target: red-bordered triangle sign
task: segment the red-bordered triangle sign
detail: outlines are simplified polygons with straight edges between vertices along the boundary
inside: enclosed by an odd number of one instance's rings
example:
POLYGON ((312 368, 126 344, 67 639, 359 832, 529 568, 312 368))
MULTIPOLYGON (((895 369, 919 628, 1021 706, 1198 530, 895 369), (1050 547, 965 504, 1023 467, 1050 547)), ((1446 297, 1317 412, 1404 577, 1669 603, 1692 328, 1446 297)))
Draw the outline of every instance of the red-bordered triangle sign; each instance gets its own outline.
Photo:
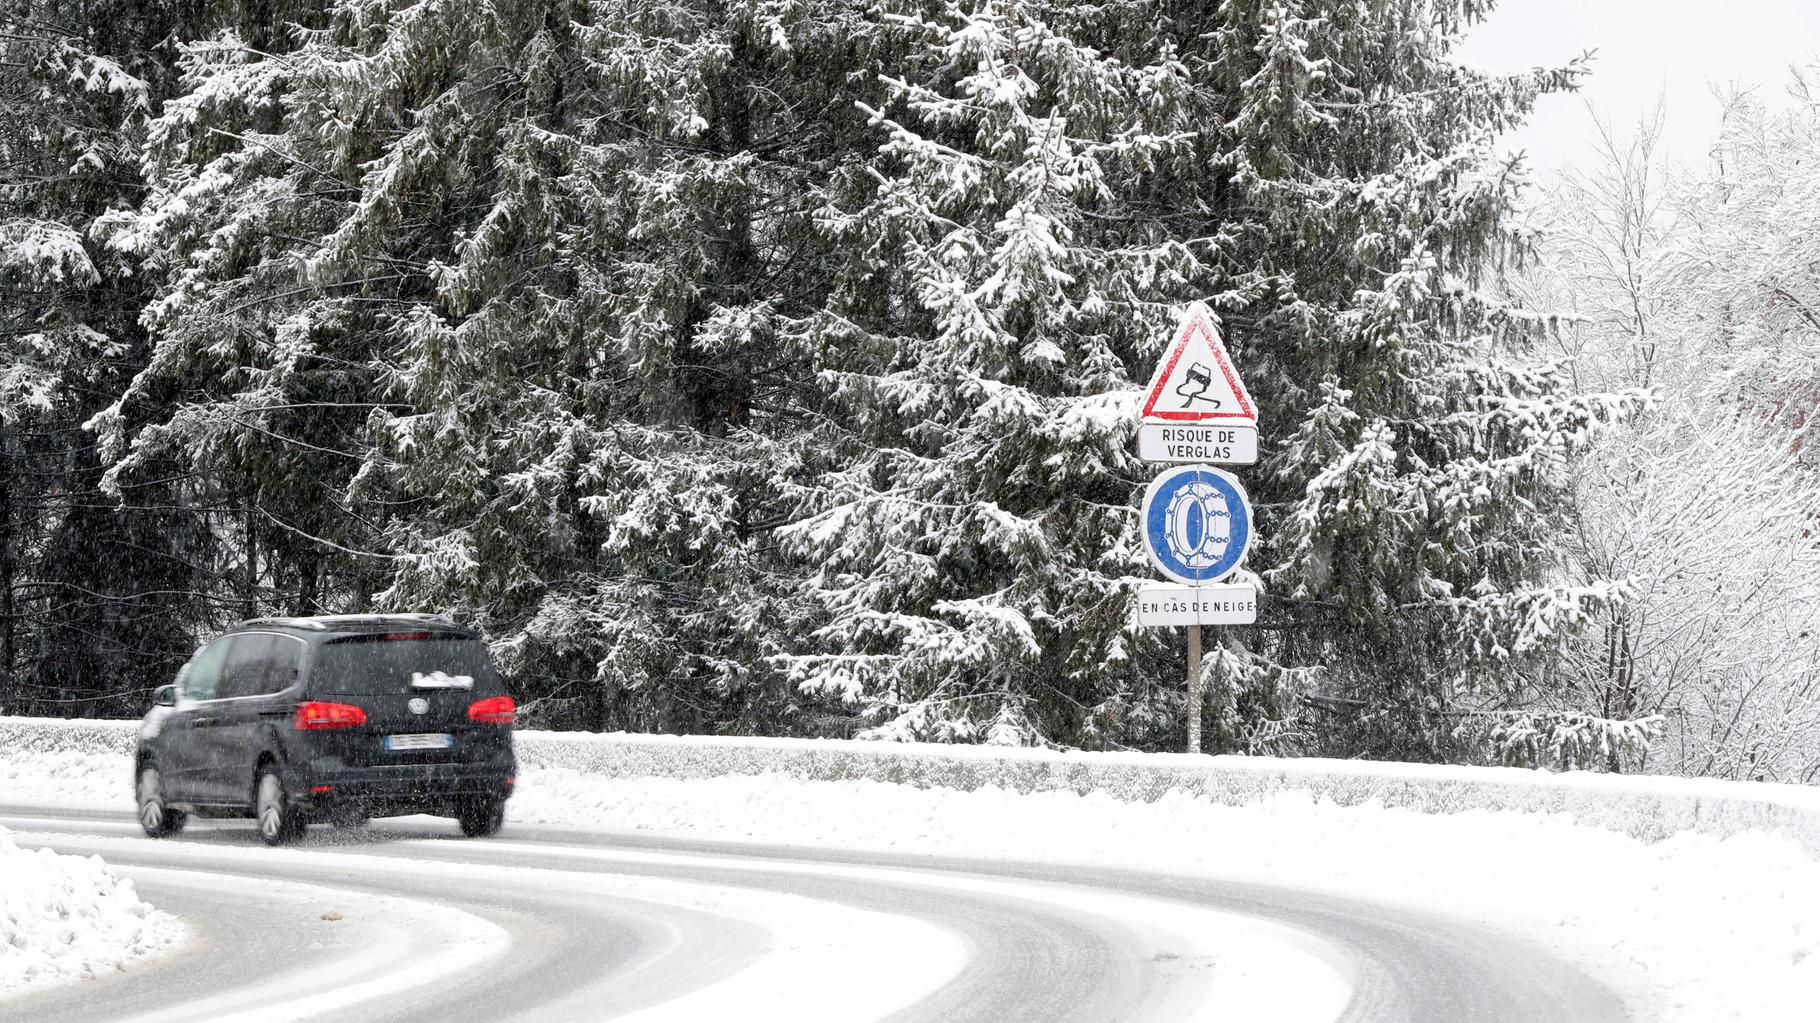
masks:
POLYGON ((1193 304, 1176 332, 1174 341, 1163 354, 1146 389, 1140 412, 1141 420, 1174 423, 1226 423, 1234 425, 1257 425, 1256 408, 1220 337, 1218 319, 1205 305, 1193 304))

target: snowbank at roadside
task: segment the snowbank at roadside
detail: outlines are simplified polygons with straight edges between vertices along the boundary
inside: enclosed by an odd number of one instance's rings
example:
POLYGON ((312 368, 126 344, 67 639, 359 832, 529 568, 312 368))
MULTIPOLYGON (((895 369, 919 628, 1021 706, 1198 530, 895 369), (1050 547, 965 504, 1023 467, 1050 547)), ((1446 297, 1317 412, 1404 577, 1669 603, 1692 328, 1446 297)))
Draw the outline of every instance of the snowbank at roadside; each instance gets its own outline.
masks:
POLYGON ((26 986, 87 978, 125 967, 130 960, 173 946, 182 937, 182 925, 173 917, 156 911, 139 898, 131 881, 118 877, 97 857, 78 857, 18 848, 6 828, 0 827, 0 995, 10 994, 26 986))
POLYGON ((131 749, 106 753, 84 751, 52 752, 16 749, 0 743, 0 797, 61 805, 100 804, 130 808, 134 803, 131 774, 131 749))
MULTIPOLYGON (((1717 780, 1325 759, 1088 752, 931 744, 519 730, 517 747, 522 770, 566 769, 594 777, 700 779, 769 774, 798 781, 870 780, 922 788, 1099 794, 1125 802, 1151 802, 1170 794, 1202 797, 1218 805, 1240 807, 1292 791, 1341 806, 1374 805, 1445 815, 1480 809, 1565 814, 1583 824, 1651 842, 1690 832, 1721 838, 1767 832, 1785 834, 1820 859, 1820 787, 1717 780)), ((99 800, 119 806, 131 802, 130 760, 137 722, 0 717, 0 781, 15 798, 58 802, 99 800)))
POLYGON ((1441 815, 1481 809, 1565 813, 1579 822, 1645 840, 1659 840, 1690 831, 1720 837, 1768 830, 1785 834, 1820 859, 1820 789, 1804 786, 1667 777, 1326 759, 1097 752, 934 744, 526 731, 518 734, 519 759, 525 767, 570 768, 587 775, 612 777, 715 778, 742 775, 777 775, 803 781, 868 780, 925 788, 996 789, 1027 794, 1050 792, 1102 795, 1126 802, 1151 802, 1169 794, 1200 796, 1220 806, 1242 806, 1297 790, 1339 806, 1378 805, 1441 815))

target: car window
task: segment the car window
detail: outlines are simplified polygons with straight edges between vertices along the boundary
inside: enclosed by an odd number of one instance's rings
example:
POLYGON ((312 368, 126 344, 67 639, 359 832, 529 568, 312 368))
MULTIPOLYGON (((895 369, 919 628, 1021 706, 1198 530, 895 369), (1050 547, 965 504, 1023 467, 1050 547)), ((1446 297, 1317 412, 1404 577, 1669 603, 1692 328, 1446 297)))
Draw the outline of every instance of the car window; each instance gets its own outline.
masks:
POLYGON ((192 658, 182 682, 182 690, 185 696, 193 700, 213 699, 217 689, 223 661, 232 637, 219 639, 202 649, 192 658))
POLYGON ((492 696, 502 691, 484 642, 467 636, 415 632, 356 636, 331 640, 317 649, 312 668, 311 691, 340 694, 410 694, 439 689, 459 689, 492 696))
POLYGON ((305 645, 302 640, 289 636, 274 636, 277 642, 273 645, 263 685, 259 691, 266 694, 277 693, 294 685, 299 680, 305 645))
POLYGON ((248 633, 232 637, 233 641, 221 672, 221 680, 214 697, 220 699, 256 695, 264 691, 265 682, 275 653, 275 648, 281 637, 264 633, 248 633))

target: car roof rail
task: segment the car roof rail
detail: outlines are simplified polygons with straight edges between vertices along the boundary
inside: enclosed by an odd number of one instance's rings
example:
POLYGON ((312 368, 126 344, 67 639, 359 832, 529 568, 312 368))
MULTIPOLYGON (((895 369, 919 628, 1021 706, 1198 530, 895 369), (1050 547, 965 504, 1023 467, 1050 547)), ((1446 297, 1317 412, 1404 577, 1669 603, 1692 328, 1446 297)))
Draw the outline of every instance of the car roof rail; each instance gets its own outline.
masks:
POLYGON ((409 621, 429 624, 456 625, 453 621, 442 615, 423 613, 368 613, 319 616, 314 620, 322 622, 329 626, 342 625, 376 624, 388 622, 409 621))
POLYGON ((311 616, 274 616, 249 619, 238 623, 235 628, 264 626, 297 628, 318 631, 326 631, 335 627, 402 621, 442 625, 459 628, 458 624, 441 613, 378 613, 311 616))
POLYGON ((316 619, 304 617, 295 617, 273 616, 245 620, 237 624, 234 628, 240 628, 252 626, 269 626, 308 629, 319 631, 326 631, 327 626, 316 619))

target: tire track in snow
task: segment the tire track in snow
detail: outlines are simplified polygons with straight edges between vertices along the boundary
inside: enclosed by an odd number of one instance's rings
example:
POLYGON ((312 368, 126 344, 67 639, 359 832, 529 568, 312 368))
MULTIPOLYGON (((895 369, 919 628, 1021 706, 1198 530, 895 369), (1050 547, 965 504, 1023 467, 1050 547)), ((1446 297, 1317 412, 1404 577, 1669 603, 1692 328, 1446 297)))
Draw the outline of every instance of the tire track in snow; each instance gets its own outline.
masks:
MULTIPOLYGON (((150 855, 204 857, 217 869, 256 869, 297 860, 359 866, 361 875, 427 873, 483 891, 541 881, 572 899, 582 892, 662 899, 662 908, 619 902, 619 915, 653 923, 610 973, 615 983, 573 983, 570 996, 539 1001, 539 1019, 627 1017, 649 1023, 710 1018, 767 1006, 796 1020, 927 1019, 1058 1020, 1193 1019, 1215 1011, 1228 1020, 1236 1006, 1251 1020, 1331 1020, 1347 997, 1343 962, 1315 939, 1196 906, 1061 885, 953 875, 949 872, 604 849, 542 842, 417 840, 424 827, 374 828, 357 845, 344 834, 321 832, 300 851, 258 848, 244 827, 203 828, 178 843, 146 843, 125 821, 80 813, 87 823, 61 819, 12 819, 31 839, 111 856, 150 855), (771 937, 762 957, 732 963, 697 940, 685 949, 672 940, 677 933, 721 933, 741 922, 771 937), (720 926, 664 931, 662 917, 682 907, 717 914, 720 926), (69 829, 116 838, 66 838, 53 833, 69 829), (1288 997, 1280 992, 1288 972, 1301 978, 1288 997)), ((417 1003, 365 1007, 363 1018, 429 1018, 432 1005, 417 1003)))
MULTIPOLYGON (((1573 1019, 1580 1023, 1624 1019, 1615 997, 1577 971, 1533 947, 1451 921, 1365 902, 1263 886, 1042 863, 1016 863, 513 826, 503 840, 457 841, 447 823, 401 818, 351 836, 313 835, 302 851, 251 849, 251 831, 236 827, 199 829, 175 845, 123 838, 126 849, 197 847, 203 856, 231 846, 257 864, 275 855, 348 865, 385 860, 438 874, 467 868, 498 876, 540 871, 555 877, 628 876, 730 889, 764 888, 886 914, 889 928, 917 919, 961 933, 972 954, 949 980, 923 978, 930 990, 892 1014, 879 1003, 841 1002, 854 993, 838 985, 817 1002, 815 982, 774 983, 784 946, 752 950, 749 963, 712 976, 664 977, 664 963, 688 956, 647 932, 621 951, 621 971, 641 960, 653 1000, 637 1006, 597 986, 568 984, 566 996, 516 1002, 517 1014, 544 1019, 603 1018, 640 1009, 639 1020, 690 1019, 732 1011, 742 1018, 950 1020, 1185 1019, 1204 1009, 1223 1019, 1420 1023, 1573 1019), (1246 1005, 1245 991, 1264 992, 1274 984, 1279 994, 1266 1005, 1246 1005), (536 1004, 562 1008, 557 1014, 526 1011, 536 1004), (1269 965, 1298 962, 1292 977, 1269 965), (797 996, 787 1007, 776 1002, 780 991, 797 996), (1273 945, 1263 960, 1245 955, 1273 945)), ((7 820, 8 825, 119 835, 136 833, 127 814, 23 806, 59 822, 7 820)), ((394 1005, 377 1017, 378 1005, 362 1006, 359 1018, 433 1018, 427 1005, 394 1005)), ((904 969, 904 960, 881 950, 868 973, 904 969)), ((458 1001, 455 1016, 474 1016, 473 1005, 458 1001)), ((516 980, 507 987, 523 996, 530 989, 516 980)))
MULTIPOLYGON (((791 995, 810 1018, 853 1019, 854 1014, 884 1016, 944 985, 965 963, 966 943, 948 928, 786 893, 694 880, 367 855, 346 843, 273 851, 249 843, 240 829, 202 830, 198 841, 153 843, 132 836, 126 825, 86 824, 74 835, 67 822, 13 820, 21 844, 103 856, 130 876, 144 870, 188 875, 187 884, 251 890, 254 898, 215 901, 207 912, 245 918, 266 915, 260 897, 272 884, 257 874, 309 879, 318 906, 374 901, 408 917, 398 893, 445 912, 465 902, 508 937, 482 955, 446 965, 419 963, 407 952, 384 956, 356 975, 344 959, 322 964, 292 928, 265 942, 266 968, 258 983, 239 983, 224 995, 186 999, 147 1016, 143 1023, 235 1017, 240 1007, 262 1007, 247 1019, 311 1019, 355 1005, 362 1020, 460 1018, 604 1019, 635 1013, 637 1018, 698 1018, 695 1008, 669 1009, 677 999, 708 991, 694 1002, 741 1010, 791 995), (880 954, 905 956, 913 965, 849 990, 825 982, 828 975, 866 976, 880 954), (303 950, 305 965, 271 976, 272 962, 288 966, 291 948, 303 950), (275 992, 310 991, 309 995, 273 1005, 275 992)), ((38 1019, 115 1019, 120 1012, 94 1013, 88 995, 59 998, 53 989, 33 1007, 38 1019)), ((120 978, 114 986, 135 986, 149 1002, 156 984, 120 978)), ((172 974, 177 971, 150 962, 135 975, 172 974)), ((384 948, 392 936, 374 933, 369 947, 384 948)), ((405 919, 403 928, 414 933, 428 926, 405 919)), ((233 983, 214 969, 210 983, 233 983)))
MULTIPOLYGON (((215 908, 231 907, 241 919, 238 948, 204 930, 199 959, 217 951, 238 951, 224 965, 258 975, 244 953, 277 957, 289 959, 291 970, 249 985, 216 971, 227 982, 223 991, 175 1001, 149 1012, 134 1012, 122 1003, 122 1023, 184 1023, 204 1019, 238 1023, 287 1023, 358 1005, 384 992, 437 984, 509 951, 512 939, 505 929, 481 917, 432 902, 238 874, 203 873, 185 869, 139 867, 128 870, 135 883, 193 911, 212 902, 215 908)), ((202 987, 192 973, 187 989, 202 987)), ((218 911, 203 926, 220 919, 218 911)))

